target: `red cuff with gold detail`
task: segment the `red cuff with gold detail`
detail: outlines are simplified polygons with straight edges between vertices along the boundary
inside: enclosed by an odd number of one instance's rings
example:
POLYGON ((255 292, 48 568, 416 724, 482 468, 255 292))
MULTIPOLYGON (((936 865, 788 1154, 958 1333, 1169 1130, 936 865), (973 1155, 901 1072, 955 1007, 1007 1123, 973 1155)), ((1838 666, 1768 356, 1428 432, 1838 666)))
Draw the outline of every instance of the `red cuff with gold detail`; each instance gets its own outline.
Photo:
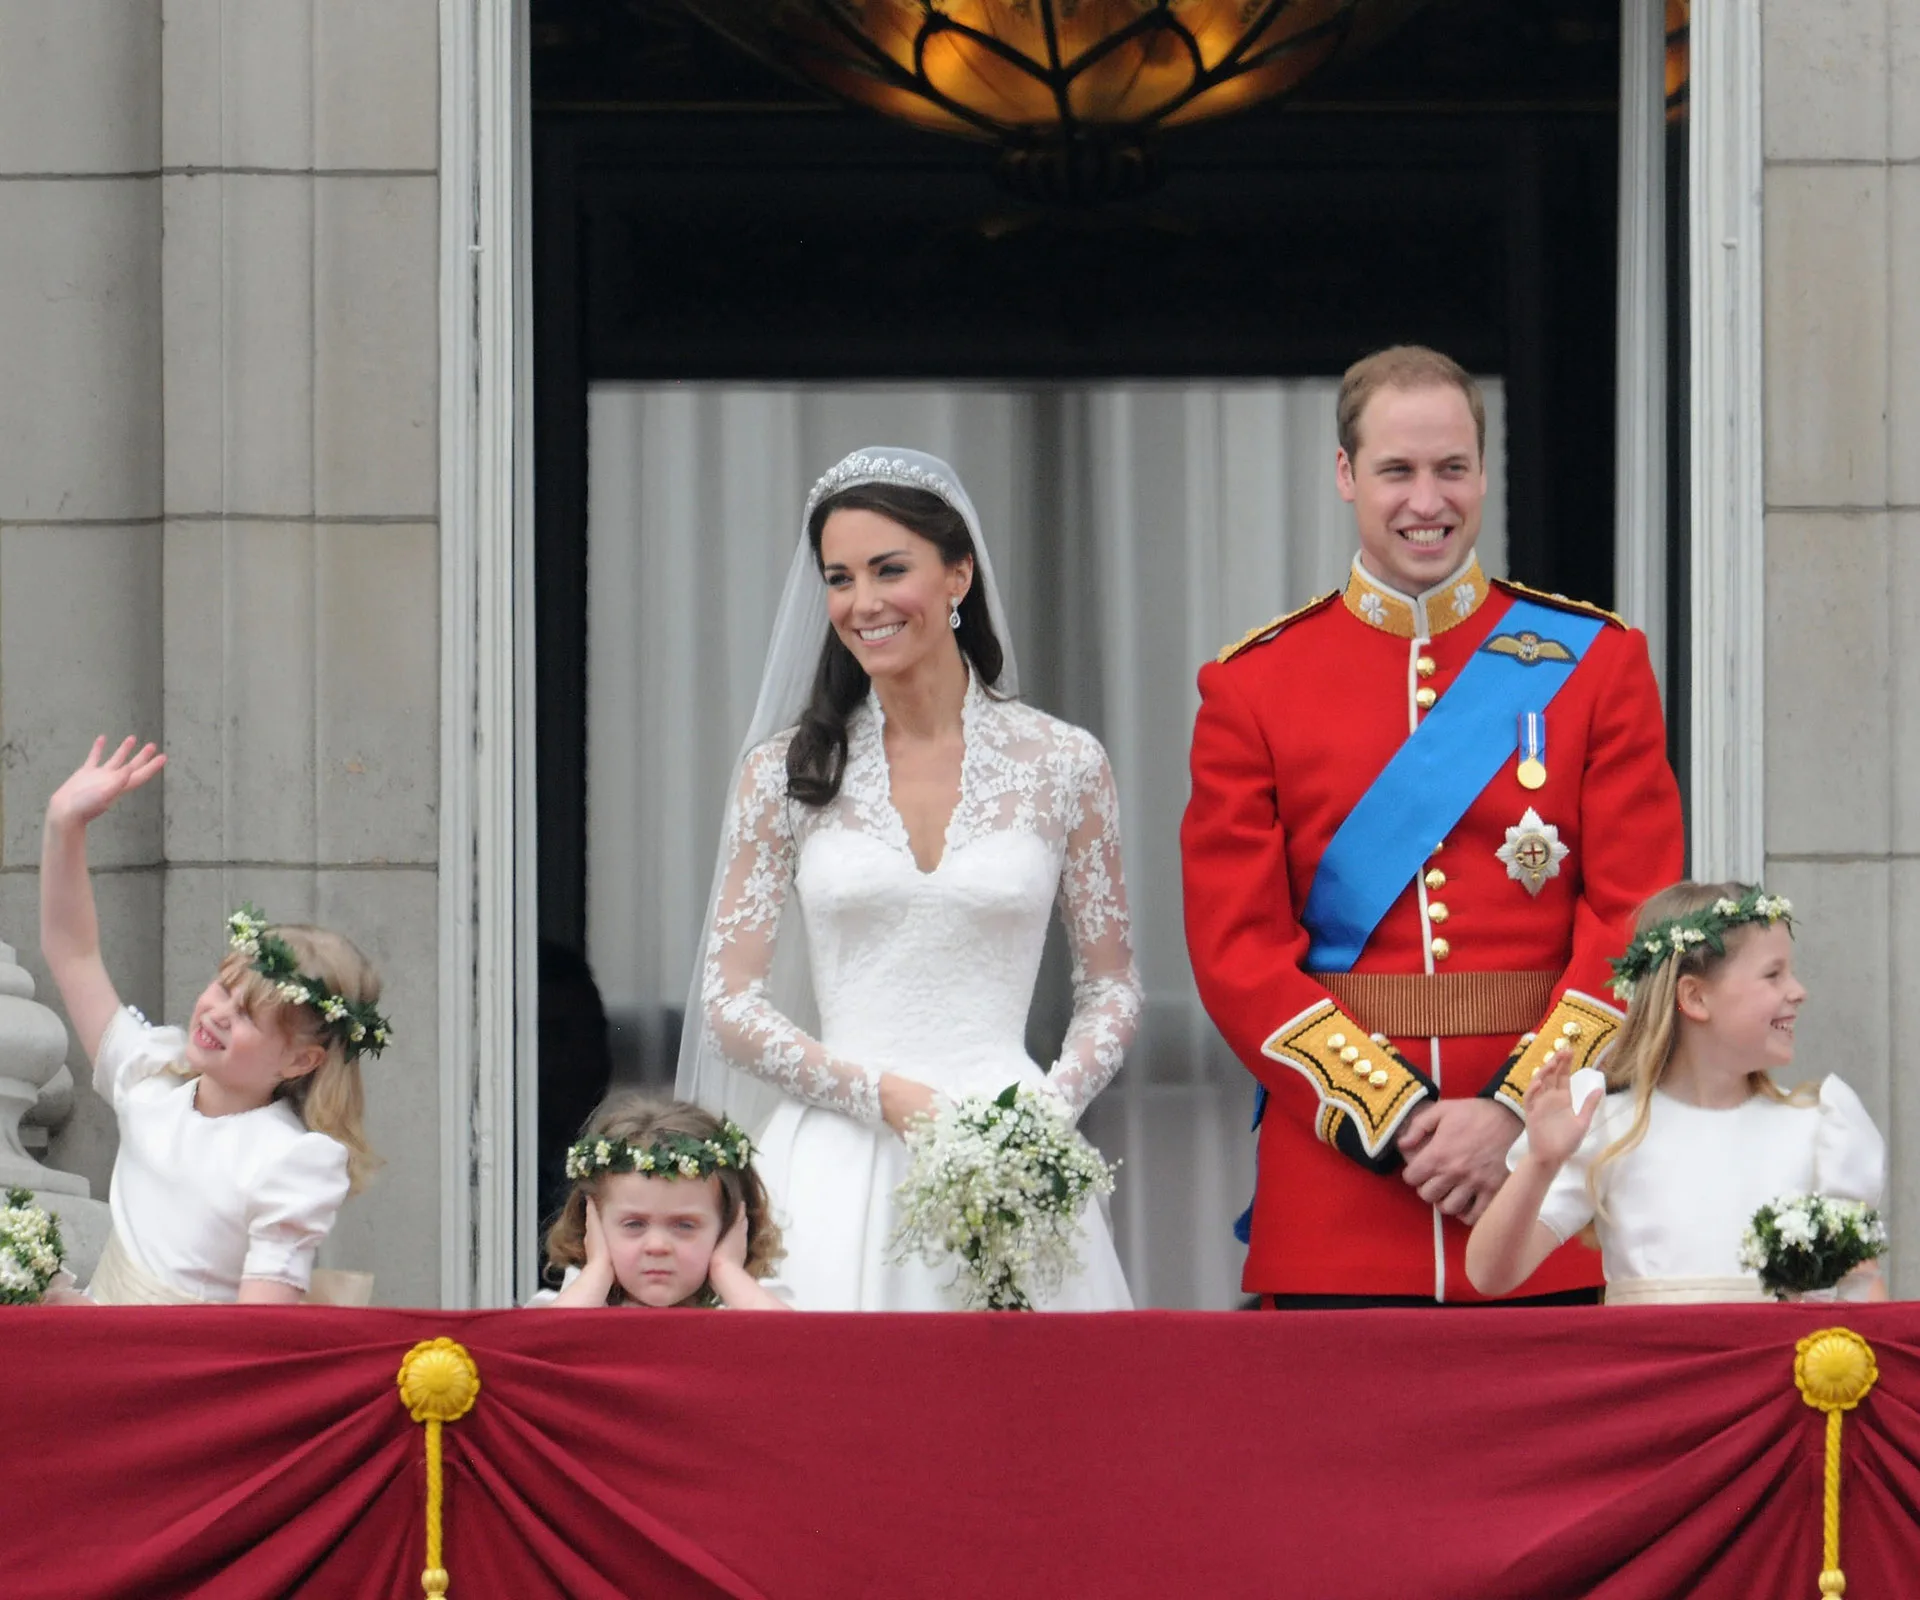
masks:
POLYGON ((1567 989, 1538 1032, 1522 1036, 1505 1066, 1481 1092, 1520 1114, 1525 1091, 1537 1070, 1562 1043, 1571 1051, 1574 1069, 1595 1065, 1624 1022, 1624 1014, 1613 1006, 1580 991, 1567 989))
POLYGON ((1372 1035, 1329 1000, 1320 1002, 1274 1031, 1262 1046, 1262 1054, 1299 1072, 1313 1087, 1321 1103, 1315 1123, 1317 1137, 1375 1172, 1391 1172, 1401 1163, 1394 1137, 1405 1118, 1421 1101, 1435 1093, 1434 1085, 1394 1050, 1383 1035, 1372 1035))

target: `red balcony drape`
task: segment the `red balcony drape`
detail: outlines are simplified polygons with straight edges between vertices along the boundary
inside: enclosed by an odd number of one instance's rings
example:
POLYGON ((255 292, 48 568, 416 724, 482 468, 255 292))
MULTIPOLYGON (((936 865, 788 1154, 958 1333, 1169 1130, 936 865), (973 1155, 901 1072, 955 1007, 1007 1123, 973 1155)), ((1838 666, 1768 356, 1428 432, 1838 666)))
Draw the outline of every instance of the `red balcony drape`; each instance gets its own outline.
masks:
POLYGON ((769 1597, 1063 1596, 1604 1597, 1610 1600, 1814 1595, 1820 1564, 1821 1418, 1793 1387, 1794 1341, 1816 1327, 1843 1323, 1873 1343, 1880 1382, 1845 1424, 1842 1563, 1851 1597, 1912 1593, 1920 1550, 1920 1305, 1593 1310, 902 1317, 717 1313, 345 1311, 277 1308, 29 1309, 0 1311, 0 1592, 12 1600, 415 1596, 422 1564, 423 1440, 394 1389, 399 1362, 417 1340, 450 1335, 475 1357, 482 1389, 471 1414, 446 1427, 446 1562, 457 1597, 769 1597))

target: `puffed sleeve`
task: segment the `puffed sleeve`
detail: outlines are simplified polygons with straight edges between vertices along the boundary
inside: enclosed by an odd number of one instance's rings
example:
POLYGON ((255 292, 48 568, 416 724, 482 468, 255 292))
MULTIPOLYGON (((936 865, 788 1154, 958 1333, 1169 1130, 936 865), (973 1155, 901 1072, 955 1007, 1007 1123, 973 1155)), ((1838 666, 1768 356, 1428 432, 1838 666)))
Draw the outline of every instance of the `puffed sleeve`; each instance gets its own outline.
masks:
MULTIPOLYGON (((1630 1105, 1631 1096, 1612 1096, 1593 1121, 1580 1145, 1552 1178, 1541 1206, 1539 1218, 1563 1245, 1576 1236, 1594 1219, 1595 1208, 1587 1180, 1594 1161, 1614 1136, 1606 1112, 1615 1104, 1630 1105)), ((1509 1172, 1516 1170, 1529 1151, 1528 1136, 1524 1129, 1508 1150, 1506 1161, 1509 1172)))
POLYGON ((870 1126, 880 1123, 879 1073, 836 1056, 779 1010, 767 993, 776 937, 792 888, 797 852, 787 813, 784 743, 774 740, 758 746, 749 755, 728 815, 725 834, 728 862, 709 931, 703 975, 704 1020, 712 1043, 734 1066, 755 1075, 801 1101, 839 1112, 870 1126))
POLYGON ((1105 751, 1091 735, 1083 735, 1085 745, 1069 810, 1069 828, 1059 894, 1072 952, 1073 1015, 1048 1081, 1076 1118, 1115 1075, 1137 1030, 1143 995, 1132 951, 1130 924, 1122 867, 1117 794, 1105 751))
POLYGON ((251 1184, 248 1223, 249 1244, 241 1276, 279 1281, 303 1290, 308 1289, 316 1250, 332 1228, 337 1213, 349 1190, 347 1148, 325 1134, 309 1132, 298 1135, 279 1155, 264 1165, 251 1184))
POLYGON ((1857 1094, 1837 1076, 1829 1075, 1822 1083, 1819 1095, 1819 1123, 1815 1137, 1815 1187, 1817 1192, 1878 1207, 1883 1201, 1886 1170, 1886 1148, 1884 1139, 1857 1094))
POLYGON ((95 1090, 118 1108, 121 1096, 134 1085, 173 1066, 184 1058, 187 1038, 182 1028, 150 1025, 132 1007, 122 1006, 113 1016, 103 1034, 94 1060, 93 1083, 95 1090))

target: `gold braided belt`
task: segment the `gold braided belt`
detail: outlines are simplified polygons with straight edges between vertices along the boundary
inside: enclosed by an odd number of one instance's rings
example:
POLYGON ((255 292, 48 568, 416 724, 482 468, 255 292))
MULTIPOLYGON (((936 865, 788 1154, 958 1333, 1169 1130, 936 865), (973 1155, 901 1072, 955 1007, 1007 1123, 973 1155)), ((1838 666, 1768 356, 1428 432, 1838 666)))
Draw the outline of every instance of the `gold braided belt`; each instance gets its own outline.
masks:
POLYGON ((1548 1011, 1560 974, 1553 970, 1410 974, 1319 972, 1307 974, 1326 989, 1343 1011, 1370 1030, 1396 1038, 1517 1035, 1539 1028, 1548 1011))

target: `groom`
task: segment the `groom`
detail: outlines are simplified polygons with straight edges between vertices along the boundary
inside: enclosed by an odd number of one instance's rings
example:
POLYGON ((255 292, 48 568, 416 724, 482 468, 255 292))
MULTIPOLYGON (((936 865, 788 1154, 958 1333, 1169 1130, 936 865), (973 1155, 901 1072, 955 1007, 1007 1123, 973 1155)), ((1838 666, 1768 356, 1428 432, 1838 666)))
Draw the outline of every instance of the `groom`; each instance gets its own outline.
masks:
MULTIPOLYGON (((1243 1287, 1273 1307, 1474 1301, 1463 1267, 1466 1233, 1501 1182, 1527 1081, 1557 1043, 1571 1047, 1575 1067, 1595 1062, 1623 1020, 1607 991, 1608 959, 1624 948, 1638 904, 1682 873, 1682 824, 1645 637, 1602 610, 1485 576, 1474 556, 1486 488, 1483 402, 1473 378, 1444 354, 1399 346, 1362 359, 1345 374, 1338 401, 1337 487, 1354 509, 1359 548, 1346 586, 1254 631, 1202 669, 1182 846, 1188 945, 1203 1004, 1259 1087, 1258 1174, 1243 1287)), ((1576 1242, 1557 1251, 1526 1286, 1530 1298, 1590 1300, 1600 1280, 1599 1257, 1576 1242)))

